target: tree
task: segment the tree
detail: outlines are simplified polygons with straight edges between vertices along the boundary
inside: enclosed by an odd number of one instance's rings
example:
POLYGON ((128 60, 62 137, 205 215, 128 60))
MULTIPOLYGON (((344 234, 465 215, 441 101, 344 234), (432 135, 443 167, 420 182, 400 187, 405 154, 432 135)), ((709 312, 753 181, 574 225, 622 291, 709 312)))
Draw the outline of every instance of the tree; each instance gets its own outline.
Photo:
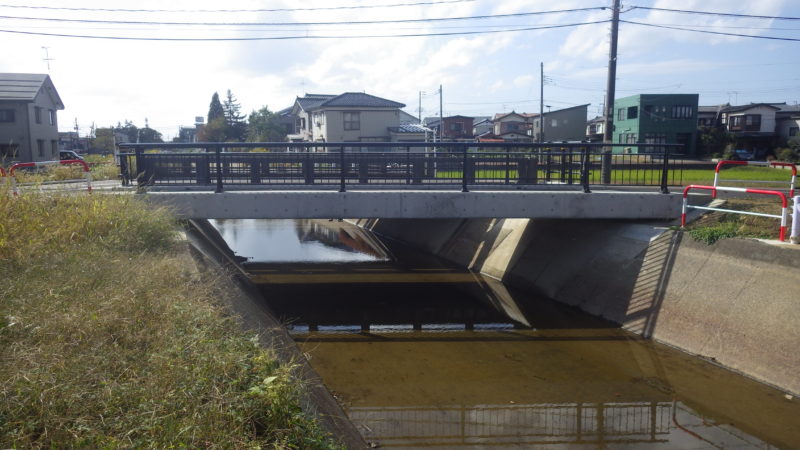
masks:
POLYGON ((222 104, 220 102, 219 97, 217 92, 214 92, 210 103, 207 120, 209 124, 215 119, 220 118, 224 118, 225 114, 222 104))
POLYGON ((95 132, 95 136, 91 143, 90 148, 94 149, 107 151, 112 152, 114 151, 114 146, 115 142, 114 135, 114 129, 110 127, 106 128, 102 127, 100 128, 96 128, 95 132))
POLYGON ((227 124, 224 117, 216 117, 203 126, 201 130, 198 133, 197 138, 199 142, 225 142, 227 137, 226 133, 228 128, 227 124))
POLYGON ((734 141, 734 139, 732 135, 722 128, 716 127, 700 127, 699 130, 698 136, 700 143, 700 153, 708 155, 717 154, 721 154, 726 150, 726 146, 734 141))
POLYGON ((251 112, 248 123, 246 136, 248 142, 279 142, 285 140, 286 136, 286 132, 279 122, 279 117, 276 113, 269 111, 268 107, 264 106, 260 110, 251 112))
POLYGON ((245 121, 245 116, 240 114, 241 106, 229 88, 227 92, 226 99, 223 104, 224 115, 228 128, 226 134, 228 140, 235 141, 243 141, 247 130, 247 125, 245 121))

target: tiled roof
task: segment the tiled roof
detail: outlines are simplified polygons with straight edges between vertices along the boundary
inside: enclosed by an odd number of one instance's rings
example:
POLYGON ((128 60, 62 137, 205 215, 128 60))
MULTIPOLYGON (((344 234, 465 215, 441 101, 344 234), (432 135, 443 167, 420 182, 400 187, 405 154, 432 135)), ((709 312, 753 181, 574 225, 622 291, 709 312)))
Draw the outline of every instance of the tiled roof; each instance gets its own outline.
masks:
POLYGON ((316 94, 307 94, 303 97, 297 97, 297 102, 303 110, 309 110, 317 107, 326 101, 336 97, 336 95, 316 94))
POLYGON ((767 107, 772 108, 776 110, 781 110, 778 106, 772 104, 762 103, 754 103, 754 104, 734 106, 731 106, 723 109, 723 111, 727 113, 745 111, 757 107, 767 107))
POLYGON ((421 125, 417 124, 405 124, 398 127, 388 127, 389 131, 395 133, 421 133, 430 132, 431 130, 421 125))
POLYGON ((378 97, 364 93, 354 92, 346 92, 321 103, 318 107, 373 107, 396 108, 402 108, 407 105, 400 103, 378 97))
POLYGON ((64 107, 48 75, 44 74, 4 73, 0 73, 0 100, 13 101, 22 101, 26 102, 33 101, 38 93, 43 87, 47 87, 54 103, 62 110, 64 107))

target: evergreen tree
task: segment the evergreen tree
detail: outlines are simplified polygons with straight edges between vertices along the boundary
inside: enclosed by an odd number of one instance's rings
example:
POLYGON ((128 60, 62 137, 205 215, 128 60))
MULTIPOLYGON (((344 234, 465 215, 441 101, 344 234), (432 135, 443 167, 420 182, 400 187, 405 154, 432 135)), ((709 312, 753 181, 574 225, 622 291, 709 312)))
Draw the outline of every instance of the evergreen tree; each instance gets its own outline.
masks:
POLYGON ((237 141, 243 141, 247 130, 247 125, 245 121, 245 117, 240 113, 241 109, 241 106, 229 88, 227 92, 226 99, 223 104, 224 116, 228 127, 226 135, 227 133, 228 140, 237 141))
POLYGON ((247 126, 247 131, 246 136, 248 141, 253 142, 279 142, 285 140, 286 136, 286 132, 279 122, 279 117, 276 113, 269 111, 268 107, 264 106, 260 110, 251 112, 247 126))
POLYGON ((211 101, 208 112, 207 123, 211 123, 214 119, 223 118, 225 117, 225 113, 222 105, 219 99, 219 96, 217 92, 214 92, 211 101))

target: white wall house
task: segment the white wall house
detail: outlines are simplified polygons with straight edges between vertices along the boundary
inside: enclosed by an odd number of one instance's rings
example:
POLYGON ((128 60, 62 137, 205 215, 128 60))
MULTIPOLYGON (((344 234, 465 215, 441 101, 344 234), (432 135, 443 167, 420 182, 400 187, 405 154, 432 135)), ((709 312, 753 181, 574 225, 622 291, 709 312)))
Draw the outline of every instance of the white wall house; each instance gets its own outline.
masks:
POLYGON ((7 163, 11 161, 29 162, 59 159, 58 148, 59 137, 58 132, 57 110, 63 110, 64 106, 49 76, 45 74, 0 73, 0 163, 7 163))

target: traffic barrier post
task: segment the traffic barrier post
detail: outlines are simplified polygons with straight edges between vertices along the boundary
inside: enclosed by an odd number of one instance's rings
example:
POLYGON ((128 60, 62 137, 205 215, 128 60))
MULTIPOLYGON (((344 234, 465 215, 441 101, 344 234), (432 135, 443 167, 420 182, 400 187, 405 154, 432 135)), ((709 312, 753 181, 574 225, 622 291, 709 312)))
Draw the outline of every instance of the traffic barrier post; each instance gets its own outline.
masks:
MULTIPOLYGON (((724 165, 746 165, 772 167, 789 167, 792 171, 792 176, 790 180, 790 184, 789 197, 794 197, 794 193, 796 184, 797 172, 797 166, 793 163, 773 161, 744 161, 720 160, 715 168, 715 172, 713 186, 717 188, 719 184, 720 170, 724 165)), ((745 180, 727 180, 725 181, 762 183, 767 181, 745 180)), ((712 198, 716 198, 716 190, 712 194, 712 198)))
POLYGON ((790 241, 794 244, 800 244, 800 196, 794 196, 794 204, 792 218, 792 223, 790 237, 790 241))
POLYGON ((14 195, 18 195, 19 191, 15 176, 15 172, 18 168, 33 167, 42 167, 54 165, 81 165, 83 170, 88 192, 92 193, 91 174, 89 166, 84 160, 76 159, 71 160, 49 161, 18 163, 12 165, 9 170, 8 175, 11 180, 12 191, 14 195))
POLYGON ((698 185, 689 185, 684 188, 681 218, 681 227, 685 227, 688 208, 739 214, 775 218, 780 219, 780 223, 779 240, 783 242, 786 234, 788 218, 788 203, 786 195, 779 191, 743 188, 710 186, 698 185), (771 195, 779 197, 781 201, 781 214, 779 215, 733 210, 721 208, 688 205, 688 195, 689 191, 694 189, 705 190, 710 190, 713 198, 716 191, 742 192, 745 193, 765 195, 771 195))

